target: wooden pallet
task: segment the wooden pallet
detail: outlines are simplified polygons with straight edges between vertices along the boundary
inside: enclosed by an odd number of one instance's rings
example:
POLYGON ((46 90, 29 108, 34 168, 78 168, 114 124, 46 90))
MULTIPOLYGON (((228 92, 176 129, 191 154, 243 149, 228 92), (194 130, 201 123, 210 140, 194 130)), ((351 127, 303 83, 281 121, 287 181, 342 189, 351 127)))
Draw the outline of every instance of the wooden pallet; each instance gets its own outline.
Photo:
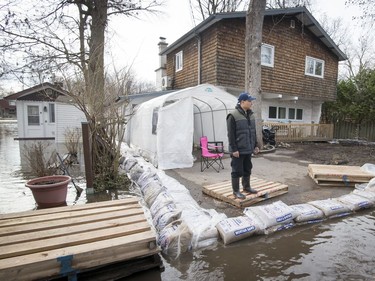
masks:
POLYGON ((277 196, 281 195, 288 192, 288 186, 284 184, 279 183, 251 177, 251 182, 250 180, 251 187, 259 192, 256 194, 251 194, 243 192, 246 197, 245 199, 241 200, 234 197, 231 184, 231 181, 226 181, 206 186, 203 186, 203 192, 210 196, 231 204, 235 206, 240 208, 247 207, 258 202, 277 196))
POLYGON ((155 234, 148 223, 143 211, 136 198, 128 198, 126 199, 80 205, 46 209, 12 214, 0 215, 0 280, 31 280, 43 278, 57 277, 84 271, 116 262, 130 260, 155 255, 161 251, 156 245, 155 234))
POLYGON ((357 183, 365 183, 370 181, 374 176, 361 170, 359 166, 342 166, 330 165, 308 164, 308 173, 311 178, 319 185, 324 186, 346 186, 353 187, 357 183))

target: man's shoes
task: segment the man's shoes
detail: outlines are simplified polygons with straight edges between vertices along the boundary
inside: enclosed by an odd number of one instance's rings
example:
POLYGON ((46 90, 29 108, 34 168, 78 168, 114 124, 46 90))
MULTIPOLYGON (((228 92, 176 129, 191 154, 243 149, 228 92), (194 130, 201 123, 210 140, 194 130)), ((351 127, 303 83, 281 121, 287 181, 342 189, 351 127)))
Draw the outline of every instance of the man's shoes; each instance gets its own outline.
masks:
POLYGON ((254 189, 249 186, 245 186, 247 187, 243 187, 243 191, 246 192, 253 194, 259 193, 258 192, 258 191, 254 189))
POLYGON ((238 190, 237 192, 233 192, 234 196, 239 199, 244 199, 247 197, 240 192, 238 190))

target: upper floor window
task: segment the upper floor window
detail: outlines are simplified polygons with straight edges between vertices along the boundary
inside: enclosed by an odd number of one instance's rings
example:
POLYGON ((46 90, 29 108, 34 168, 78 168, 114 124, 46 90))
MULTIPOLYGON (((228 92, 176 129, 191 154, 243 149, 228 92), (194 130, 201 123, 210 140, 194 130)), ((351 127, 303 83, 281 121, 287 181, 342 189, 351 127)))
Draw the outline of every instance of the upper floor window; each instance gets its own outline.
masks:
POLYGON ((322 60, 307 56, 306 57, 305 70, 305 74, 311 76, 323 78, 324 74, 324 61, 322 60))
POLYGON ((273 67, 274 65, 274 46, 266 44, 262 44, 261 49, 261 65, 266 66, 273 67))
POLYGON ((176 72, 182 70, 183 66, 183 52, 181 51, 179 52, 175 55, 175 66, 176 72))

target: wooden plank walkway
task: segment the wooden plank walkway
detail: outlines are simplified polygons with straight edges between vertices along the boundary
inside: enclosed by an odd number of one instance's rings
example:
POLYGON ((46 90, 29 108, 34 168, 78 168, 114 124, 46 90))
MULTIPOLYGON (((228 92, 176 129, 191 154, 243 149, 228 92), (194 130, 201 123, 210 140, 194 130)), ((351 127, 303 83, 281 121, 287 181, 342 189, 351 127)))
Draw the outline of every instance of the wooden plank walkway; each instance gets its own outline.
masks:
POLYGON ((365 183, 370 181, 374 176, 361 170, 360 166, 351 166, 331 165, 309 164, 308 167, 308 173, 311 178, 319 185, 324 186, 349 186, 353 188, 356 183, 365 183))
POLYGON ((253 188, 259 192, 256 194, 251 194, 244 192, 243 193, 246 197, 245 199, 241 200, 234 197, 231 184, 231 181, 226 181, 206 186, 203 186, 203 192, 208 195, 215 198, 233 205, 240 208, 247 207, 258 202, 277 196, 281 195, 288 192, 288 186, 284 184, 279 183, 256 178, 257 177, 251 177, 250 183, 252 188, 253 188))
POLYGON ((50 277, 58 277, 117 262, 155 255, 161 251, 156 244, 156 238, 145 216, 142 208, 135 197, 125 199, 79 205, 0 215, 0 280, 31 280, 50 277))

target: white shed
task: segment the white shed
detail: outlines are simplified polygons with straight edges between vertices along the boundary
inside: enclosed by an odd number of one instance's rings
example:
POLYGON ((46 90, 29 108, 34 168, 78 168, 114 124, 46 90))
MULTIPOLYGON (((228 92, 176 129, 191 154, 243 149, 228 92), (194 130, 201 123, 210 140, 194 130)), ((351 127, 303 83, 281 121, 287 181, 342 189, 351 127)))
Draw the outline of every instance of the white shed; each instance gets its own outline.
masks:
POLYGON ((143 156, 148 159, 156 166, 161 169, 167 169, 191 167, 193 164, 193 146, 199 146, 200 136, 207 136, 210 141, 223 141, 226 149, 228 145, 227 136, 226 117, 229 112, 234 108, 237 102, 237 98, 225 91, 219 88, 209 84, 203 84, 198 86, 184 89, 152 99, 139 105, 136 109, 134 114, 130 119, 126 128, 126 138, 129 145, 140 150, 143 156))

